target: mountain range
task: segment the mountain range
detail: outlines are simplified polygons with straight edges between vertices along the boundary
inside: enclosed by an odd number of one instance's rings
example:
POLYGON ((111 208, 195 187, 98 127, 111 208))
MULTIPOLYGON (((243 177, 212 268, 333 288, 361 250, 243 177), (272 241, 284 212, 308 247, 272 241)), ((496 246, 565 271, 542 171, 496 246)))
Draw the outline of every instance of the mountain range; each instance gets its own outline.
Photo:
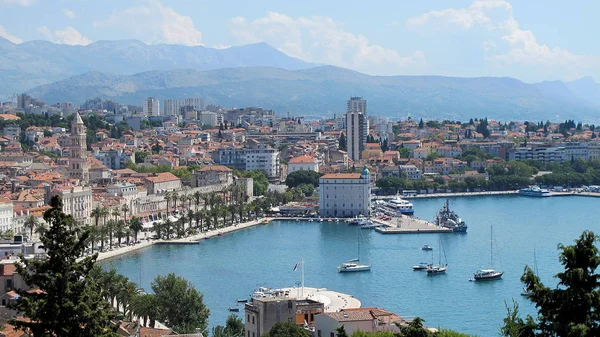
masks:
POLYGON ((511 78, 486 77, 470 78, 431 76, 372 76, 342 68, 314 64, 290 57, 265 43, 261 43, 223 49, 174 45, 150 45, 134 40, 112 41, 99 41, 86 46, 61 45, 46 41, 32 41, 15 44, 0 37, 0 98, 24 91, 49 103, 68 101, 78 104, 88 99, 97 97, 113 99, 121 103, 140 105, 145 98, 152 96, 160 100, 190 97, 202 97, 207 102, 229 107, 258 106, 296 114, 321 116, 344 112, 347 97, 357 95, 365 97, 369 103, 369 114, 397 117, 407 116, 444 119, 465 119, 484 116, 502 120, 555 120, 574 119, 593 122, 600 116, 600 85, 590 77, 570 82, 550 81, 530 84, 511 78))
POLYGON ((484 116, 501 120, 555 120, 574 119, 593 122, 598 119, 599 106, 577 95, 569 87, 592 88, 576 81, 566 84, 559 81, 528 84, 512 78, 497 78, 493 77, 467 78, 432 76, 371 76, 350 70, 331 66, 320 66, 312 68, 297 70, 287 70, 271 67, 247 67, 200 71, 191 69, 145 72, 132 75, 114 75, 98 72, 90 72, 53 83, 36 87, 27 93, 48 102, 70 101, 80 103, 89 98, 99 97, 112 99, 122 103, 140 105, 143 100, 151 96, 160 100, 190 97, 203 97, 206 101, 228 107, 261 106, 274 109, 281 113, 321 116, 344 112, 345 102, 350 96, 359 95, 367 98, 369 114, 396 117, 417 117, 460 120, 484 116))
POLYGON ((163 44, 149 45, 136 40, 98 41, 86 46, 58 44, 39 40, 15 44, 0 37, 0 71, 3 79, 0 83, 0 98, 8 97, 15 93, 20 93, 28 89, 92 71, 105 72, 115 74, 133 74, 146 71, 161 70, 188 69, 205 70, 237 67, 260 66, 270 66, 293 70, 312 67, 316 65, 290 57, 265 43, 260 43, 222 49, 209 48, 202 46, 188 46, 163 44))

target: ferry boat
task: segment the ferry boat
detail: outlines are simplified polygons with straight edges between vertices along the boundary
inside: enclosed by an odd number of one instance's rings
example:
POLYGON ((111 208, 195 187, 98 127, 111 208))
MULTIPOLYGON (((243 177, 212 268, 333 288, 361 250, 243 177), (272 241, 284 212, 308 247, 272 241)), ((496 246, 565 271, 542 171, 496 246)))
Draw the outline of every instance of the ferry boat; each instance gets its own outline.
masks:
POLYGON ((393 199, 392 199, 385 204, 385 206, 394 210, 398 214, 409 215, 413 215, 414 211, 413 204, 406 200, 402 199, 398 196, 397 196, 393 199))
POLYGON ((550 197, 551 195, 549 191, 545 189, 543 189, 537 186, 532 186, 518 190, 520 195, 538 197, 550 197))
POLYGON ((464 221, 454 212, 450 210, 449 205, 449 200, 447 199, 444 205, 441 209, 436 216, 435 221, 435 225, 447 228, 452 229, 453 232, 458 232, 462 233, 466 232, 468 227, 464 221))

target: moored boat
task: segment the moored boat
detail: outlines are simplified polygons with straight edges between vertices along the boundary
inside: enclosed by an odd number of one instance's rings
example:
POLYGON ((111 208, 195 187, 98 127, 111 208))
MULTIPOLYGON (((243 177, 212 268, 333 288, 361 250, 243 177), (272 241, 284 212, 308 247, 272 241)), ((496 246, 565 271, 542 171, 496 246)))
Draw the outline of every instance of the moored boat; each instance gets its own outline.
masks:
POLYGON ((450 210, 449 204, 449 200, 447 199, 444 205, 440 210, 436 216, 435 220, 435 224, 438 226, 448 228, 454 232, 465 233, 468 227, 466 224, 454 211, 450 210))
POLYGON ((394 210, 397 214, 406 215, 413 215, 414 213, 414 209, 413 204, 406 200, 402 199, 398 196, 395 197, 395 198, 388 201, 385 205, 385 206, 394 210))
POLYGON ((427 270, 430 264, 423 262, 422 262, 417 265, 412 266, 413 270, 427 270))
POLYGON ((520 195, 537 197, 550 197, 551 195, 549 191, 545 189, 543 189, 537 186, 529 186, 529 187, 518 190, 520 195))
MULTIPOLYGON (((498 271, 492 268, 486 269, 481 269, 475 272, 473 276, 473 281, 477 281, 496 280, 501 278, 504 273, 503 271, 498 271)), ((490 227, 490 265, 493 265, 493 229, 494 228, 490 227)))
POLYGON ((341 264, 338 268, 338 272, 355 272, 370 271, 371 269, 371 265, 360 264, 359 259, 354 259, 352 260, 351 260, 341 264))
POLYGON ((429 245, 425 245, 420 249, 425 251, 429 251, 433 250, 433 247, 429 245))
POLYGON ((238 312, 241 310, 237 307, 230 307, 227 309, 231 312, 238 312))

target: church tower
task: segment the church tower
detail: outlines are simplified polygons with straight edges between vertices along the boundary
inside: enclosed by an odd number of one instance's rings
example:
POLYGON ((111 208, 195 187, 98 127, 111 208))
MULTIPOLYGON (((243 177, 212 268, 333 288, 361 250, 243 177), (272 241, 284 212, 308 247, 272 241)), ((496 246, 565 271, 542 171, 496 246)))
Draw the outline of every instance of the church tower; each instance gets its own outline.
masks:
POLYGON ((86 141, 86 128, 80 115, 77 112, 71 126, 70 146, 69 153, 69 174, 71 179, 79 179, 81 183, 87 183, 89 180, 89 164, 86 141))

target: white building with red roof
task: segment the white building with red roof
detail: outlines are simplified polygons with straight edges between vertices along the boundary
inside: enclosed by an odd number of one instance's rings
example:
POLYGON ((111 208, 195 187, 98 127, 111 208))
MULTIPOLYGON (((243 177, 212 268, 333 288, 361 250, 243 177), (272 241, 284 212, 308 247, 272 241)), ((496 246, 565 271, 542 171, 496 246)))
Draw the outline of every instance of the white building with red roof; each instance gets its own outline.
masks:
POLYGON ((312 156, 306 155, 302 155, 291 159, 288 164, 288 174, 297 171, 312 171, 319 172, 318 162, 316 158, 312 156))

